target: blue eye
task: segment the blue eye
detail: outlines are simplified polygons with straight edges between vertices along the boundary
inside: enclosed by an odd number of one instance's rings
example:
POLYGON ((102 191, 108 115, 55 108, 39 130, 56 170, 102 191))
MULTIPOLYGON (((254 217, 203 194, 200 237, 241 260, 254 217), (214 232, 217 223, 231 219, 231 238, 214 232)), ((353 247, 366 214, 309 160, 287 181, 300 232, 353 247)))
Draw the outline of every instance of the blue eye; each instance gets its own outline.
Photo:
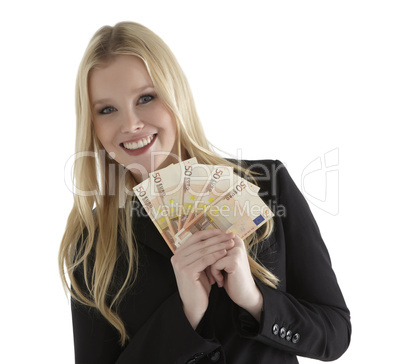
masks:
POLYGON ((106 107, 99 111, 101 112, 98 113, 103 114, 109 114, 117 110, 113 107, 111 106, 107 106, 109 107, 106 107))
POLYGON ((154 99, 154 96, 150 95, 144 95, 139 98, 139 103, 141 104, 145 104, 149 102, 154 99))

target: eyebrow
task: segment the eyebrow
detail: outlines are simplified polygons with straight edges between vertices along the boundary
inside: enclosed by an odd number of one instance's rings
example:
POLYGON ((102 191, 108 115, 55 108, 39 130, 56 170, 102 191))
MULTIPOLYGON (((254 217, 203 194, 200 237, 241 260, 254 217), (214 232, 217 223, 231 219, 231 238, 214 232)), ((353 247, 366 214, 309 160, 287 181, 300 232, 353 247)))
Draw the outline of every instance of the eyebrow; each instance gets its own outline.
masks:
MULTIPOLYGON (((96 100, 96 101, 92 103, 92 104, 93 109, 96 105, 101 104, 108 103, 113 100, 109 98, 104 98, 102 99, 96 100)), ((152 85, 146 85, 141 87, 140 87, 134 90, 133 89, 133 93, 140 93, 144 90, 150 88, 154 89, 155 87, 152 85)))

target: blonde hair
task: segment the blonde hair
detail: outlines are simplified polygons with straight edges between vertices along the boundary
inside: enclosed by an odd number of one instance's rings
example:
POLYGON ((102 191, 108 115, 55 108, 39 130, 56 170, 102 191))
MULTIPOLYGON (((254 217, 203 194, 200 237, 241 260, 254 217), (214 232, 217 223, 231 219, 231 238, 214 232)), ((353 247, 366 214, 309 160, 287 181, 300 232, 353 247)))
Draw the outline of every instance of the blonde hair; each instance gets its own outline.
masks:
MULTIPOLYGON (((131 198, 127 193, 135 184, 135 180, 127 170, 111 158, 107 157, 93 129, 88 89, 88 80, 93 69, 105 65, 119 55, 131 55, 141 58, 146 66, 158 95, 174 115, 177 125, 178 146, 182 146, 190 157, 196 157, 199 163, 233 166, 238 173, 246 173, 252 178, 251 173, 244 168, 219 157, 213 150, 206 138, 197 114, 192 94, 185 76, 174 56, 165 43, 154 33, 142 25, 131 22, 120 22, 113 27, 105 25, 95 33, 88 46, 79 67, 76 83, 76 154, 84 153, 84 157, 76 158, 73 171, 75 185, 74 202, 72 210, 69 216, 59 252, 59 267, 64 286, 78 302, 96 308, 119 331, 122 345, 126 342, 128 336, 123 322, 117 313, 117 307, 125 292, 136 279, 138 270, 138 255, 137 244, 132 229, 130 212, 131 198), (116 262, 119 256, 123 256, 128 268, 123 281, 117 284, 113 281, 116 262), (113 295, 109 294, 113 287, 113 295)), ((249 263, 253 275, 264 283, 275 288, 278 282, 277 278, 263 266, 257 262, 252 247, 259 243, 271 233, 273 228, 272 219, 244 242, 249 253, 249 263)), ((181 159, 181 147, 178 152, 181 159)))

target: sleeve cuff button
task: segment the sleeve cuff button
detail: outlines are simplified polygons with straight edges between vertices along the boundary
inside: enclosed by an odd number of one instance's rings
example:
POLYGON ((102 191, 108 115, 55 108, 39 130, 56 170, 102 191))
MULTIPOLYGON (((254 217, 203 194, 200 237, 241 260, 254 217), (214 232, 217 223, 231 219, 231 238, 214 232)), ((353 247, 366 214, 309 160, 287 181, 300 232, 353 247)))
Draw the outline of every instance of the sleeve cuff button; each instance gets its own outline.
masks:
POLYGON ((221 354, 219 350, 217 350, 215 351, 210 354, 208 354, 208 357, 210 361, 214 363, 218 362, 221 356, 221 354))
POLYGON ((292 342, 295 344, 299 342, 300 338, 300 335, 297 333, 295 333, 292 338, 292 342))

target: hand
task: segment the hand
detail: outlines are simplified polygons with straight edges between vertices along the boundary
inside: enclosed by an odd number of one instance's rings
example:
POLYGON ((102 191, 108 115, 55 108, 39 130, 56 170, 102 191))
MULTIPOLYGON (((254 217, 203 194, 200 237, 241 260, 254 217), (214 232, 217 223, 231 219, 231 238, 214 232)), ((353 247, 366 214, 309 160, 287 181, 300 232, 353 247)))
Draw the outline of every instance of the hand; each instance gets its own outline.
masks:
POLYGON ((219 287, 224 287, 230 298, 239 306, 245 309, 259 321, 263 303, 263 298, 261 293, 257 286, 251 273, 247 254, 243 240, 239 237, 232 233, 231 237, 234 241, 234 247, 226 252, 228 253, 211 265, 210 274, 214 277, 219 287))
POLYGON ((183 309, 191 325, 195 329, 203 316, 208 306, 211 286, 214 282, 211 275, 209 278, 206 273, 206 268, 212 265, 227 254, 227 249, 234 247, 234 242, 231 238, 234 234, 229 234, 217 229, 207 230, 197 232, 188 238, 184 244, 177 249, 171 259, 177 283, 180 296, 183 303, 183 309))

